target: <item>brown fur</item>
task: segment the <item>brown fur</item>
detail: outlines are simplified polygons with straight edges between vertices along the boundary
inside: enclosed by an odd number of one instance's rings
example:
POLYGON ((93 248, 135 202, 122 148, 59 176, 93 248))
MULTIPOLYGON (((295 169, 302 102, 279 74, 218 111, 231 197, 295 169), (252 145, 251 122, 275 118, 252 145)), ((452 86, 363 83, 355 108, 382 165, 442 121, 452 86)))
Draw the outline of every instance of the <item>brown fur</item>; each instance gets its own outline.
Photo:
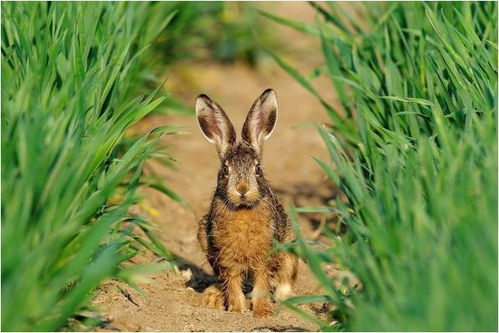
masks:
POLYGON ((226 307, 229 311, 243 312, 247 309, 242 288, 245 277, 250 276, 253 281, 253 315, 257 317, 272 315, 271 291, 275 290, 276 297, 286 297, 291 291, 291 286, 296 278, 298 259, 290 253, 278 252, 269 257, 269 252, 273 246, 273 241, 286 242, 293 239, 289 221, 281 205, 265 179, 260 168, 262 138, 268 137, 272 131, 277 117, 277 107, 273 91, 267 90, 254 104, 243 127, 243 141, 239 143, 232 141, 235 135, 233 127, 222 109, 205 95, 201 95, 196 107, 201 129, 208 139, 217 144, 222 164, 218 177, 218 183, 208 214, 202 218, 199 224, 198 239, 202 248, 218 279, 218 284, 207 289, 203 302, 205 306, 220 308, 226 307))

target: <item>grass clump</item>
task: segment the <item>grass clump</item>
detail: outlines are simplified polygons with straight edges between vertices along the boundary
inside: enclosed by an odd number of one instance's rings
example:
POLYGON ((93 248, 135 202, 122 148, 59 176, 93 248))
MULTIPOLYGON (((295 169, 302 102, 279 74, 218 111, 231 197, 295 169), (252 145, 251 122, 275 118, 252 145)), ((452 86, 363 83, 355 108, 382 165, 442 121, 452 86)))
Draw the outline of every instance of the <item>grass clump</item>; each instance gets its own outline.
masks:
MULTIPOLYGON (((317 160, 327 175, 346 194, 348 201, 335 203, 340 221, 348 227, 348 232, 340 237, 328 233, 335 246, 319 249, 308 248, 301 239, 298 250, 308 261, 327 293, 320 298, 336 305, 327 322, 320 323, 325 330, 398 331, 404 330, 459 331, 475 330, 496 331, 498 318, 497 279, 497 8, 494 2, 404 3, 366 4, 361 12, 368 24, 363 28, 339 5, 331 3, 324 5, 313 4, 320 18, 315 26, 279 18, 279 22, 309 33, 320 39, 325 60, 323 71, 331 80, 341 105, 335 109, 328 104, 332 127, 320 127, 319 131, 328 149, 331 162, 317 160), (362 288, 354 288, 346 281, 334 281, 323 268, 333 262, 360 279, 362 288)), ((280 58, 275 56, 286 70, 321 98, 308 81, 280 58)), ((303 298, 290 300, 290 304, 314 300, 303 298)))
POLYGON ((261 48, 255 37, 257 36, 266 43, 277 43, 276 38, 265 20, 255 10, 256 5, 251 2, 215 2, 209 1, 202 3, 189 1, 187 2, 170 2, 169 7, 179 12, 171 23, 172 34, 163 34, 158 40, 156 47, 159 51, 165 50, 163 54, 165 60, 181 60, 186 59, 205 60, 210 59, 224 63, 243 62, 252 66, 257 65, 263 53, 261 48))
POLYGON ((128 281, 131 273, 119 265, 137 252, 136 246, 129 242, 129 230, 123 230, 121 222, 127 219, 129 206, 136 201, 135 190, 138 186, 143 162, 155 153, 155 143, 166 129, 160 129, 132 142, 123 140, 125 131, 155 108, 165 97, 155 98, 156 93, 132 99, 142 69, 141 60, 150 44, 169 22, 174 12, 160 10, 158 3, 132 3, 2 2, 2 123, 2 202, 1 207, 2 245, 2 331, 51 331, 61 329, 70 317, 87 304, 95 287, 107 277, 119 277, 128 281))

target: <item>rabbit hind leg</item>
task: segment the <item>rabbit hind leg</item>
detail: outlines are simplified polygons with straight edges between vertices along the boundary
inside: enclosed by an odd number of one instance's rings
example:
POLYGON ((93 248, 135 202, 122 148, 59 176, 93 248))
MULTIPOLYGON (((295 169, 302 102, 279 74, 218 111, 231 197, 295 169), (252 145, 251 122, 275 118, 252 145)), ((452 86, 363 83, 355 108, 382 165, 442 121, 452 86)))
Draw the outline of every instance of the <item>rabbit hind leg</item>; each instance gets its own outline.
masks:
POLYGON ((203 306, 210 308, 219 309, 223 310, 224 308, 224 295, 223 293, 217 285, 213 285, 209 287, 203 292, 203 298, 202 302, 203 306))
POLYGON ((281 253, 280 264, 278 269, 276 273, 276 286, 275 290, 274 295, 277 300, 282 300, 287 298, 293 295, 293 285, 295 281, 297 276, 298 266, 298 258, 294 254, 288 253, 281 253))

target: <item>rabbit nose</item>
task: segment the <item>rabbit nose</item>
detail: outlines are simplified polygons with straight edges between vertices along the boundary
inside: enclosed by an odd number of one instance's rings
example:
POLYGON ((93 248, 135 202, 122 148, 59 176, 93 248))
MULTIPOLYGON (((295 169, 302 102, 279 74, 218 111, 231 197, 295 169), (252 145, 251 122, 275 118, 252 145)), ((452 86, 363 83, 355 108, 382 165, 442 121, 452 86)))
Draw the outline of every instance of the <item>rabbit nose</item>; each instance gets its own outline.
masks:
POLYGON ((238 184, 236 187, 237 192, 238 192, 242 195, 246 194, 249 190, 249 188, 248 184, 244 183, 240 183, 242 184, 238 184))

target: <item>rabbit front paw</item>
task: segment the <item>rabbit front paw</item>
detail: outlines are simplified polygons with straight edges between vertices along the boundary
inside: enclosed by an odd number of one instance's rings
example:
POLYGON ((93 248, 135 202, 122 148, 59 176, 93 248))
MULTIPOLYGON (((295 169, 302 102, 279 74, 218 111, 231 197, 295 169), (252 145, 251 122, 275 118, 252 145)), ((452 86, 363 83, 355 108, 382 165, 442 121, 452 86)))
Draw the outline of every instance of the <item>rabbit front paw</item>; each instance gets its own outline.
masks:
POLYGON ((268 317, 274 314, 272 303, 269 297, 263 297, 257 299, 253 301, 253 317, 261 318, 264 317, 268 317))

